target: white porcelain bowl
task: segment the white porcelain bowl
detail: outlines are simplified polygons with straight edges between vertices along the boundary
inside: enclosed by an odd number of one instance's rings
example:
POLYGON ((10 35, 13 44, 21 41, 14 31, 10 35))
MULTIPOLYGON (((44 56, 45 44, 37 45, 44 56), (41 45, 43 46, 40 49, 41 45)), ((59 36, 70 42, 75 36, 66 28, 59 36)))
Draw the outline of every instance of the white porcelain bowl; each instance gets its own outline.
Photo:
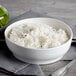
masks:
POLYGON ((15 57, 25 62, 27 62, 33 64, 46 64, 55 62, 61 59, 68 50, 69 50, 71 43, 73 35, 73 33, 71 29, 68 25, 61 21, 56 19, 48 18, 31 18, 27 19, 24 19, 16 22, 8 26, 5 31, 5 37, 6 43, 8 47, 13 53, 15 57), (67 42, 60 46, 52 48, 44 49, 36 49, 26 48, 18 45, 12 42, 11 41, 8 37, 8 34, 11 28, 15 26, 26 22, 37 22, 38 23, 39 22, 44 23, 50 25, 55 28, 61 28, 67 31, 67 32, 69 36, 69 40, 67 42))

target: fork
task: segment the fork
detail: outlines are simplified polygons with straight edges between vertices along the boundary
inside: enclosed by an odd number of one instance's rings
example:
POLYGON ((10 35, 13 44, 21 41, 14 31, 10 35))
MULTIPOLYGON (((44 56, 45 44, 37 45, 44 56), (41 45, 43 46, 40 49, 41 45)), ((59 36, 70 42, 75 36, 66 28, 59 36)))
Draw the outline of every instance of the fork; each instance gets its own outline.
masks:
POLYGON ((69 69, 72 65, 72 64, 76 62, 76 59, 73 60, 65 66, 61 68, 54 72, 55 73, 50 74, 50 76, 63 76, 67 73, 69 69))
MULTIPOLYGON (((75 59, 70 62, 70 63, 63 67, 54 72, 55 73, 50 74, 50 76, 63 76, 67 73, 69 68, 70 68, 72 64, 76 62, 76 59, 75 59)), ((76 46, 76 39, 72 39, 72 43, 71 44, 72 46, 76 46)))

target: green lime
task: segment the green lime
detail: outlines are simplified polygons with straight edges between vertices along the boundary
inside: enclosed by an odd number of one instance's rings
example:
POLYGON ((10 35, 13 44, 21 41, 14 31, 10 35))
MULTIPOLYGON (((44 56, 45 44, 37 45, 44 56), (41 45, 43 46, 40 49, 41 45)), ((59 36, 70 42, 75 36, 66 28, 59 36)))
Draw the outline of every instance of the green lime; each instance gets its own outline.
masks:
POLYGON ((8 12, 6 8, 0 5, 0 28, 1 28, 7 24, 9 20, 9 16, 8 12))

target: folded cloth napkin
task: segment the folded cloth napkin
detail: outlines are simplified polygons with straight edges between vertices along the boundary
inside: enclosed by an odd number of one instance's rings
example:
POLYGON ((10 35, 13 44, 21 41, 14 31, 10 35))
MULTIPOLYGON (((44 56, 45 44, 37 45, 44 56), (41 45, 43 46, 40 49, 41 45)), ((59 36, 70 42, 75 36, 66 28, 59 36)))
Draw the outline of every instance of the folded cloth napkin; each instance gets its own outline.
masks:
MULTIPOLYGON (((44 75, 39 65, 31 64, 23 62, 20 61, 13 56, 13 55, 8 49, 5 43, 6 42, 2 40, 4 39, 0 40, 0 72, 3 72, 7 74, 14 75, 31 75, 29 76, 33 75, 34 76, 34 75, 39 76, 44 76, 44 75)), ((11 20, 10 21, 8 24, 8 25, 16 21, 27 18, 36 17, 40 17, 43 15, 34 12, 32 11, 28 11, 24 13, 25 14, 20 15, 15 18, 11 20)))

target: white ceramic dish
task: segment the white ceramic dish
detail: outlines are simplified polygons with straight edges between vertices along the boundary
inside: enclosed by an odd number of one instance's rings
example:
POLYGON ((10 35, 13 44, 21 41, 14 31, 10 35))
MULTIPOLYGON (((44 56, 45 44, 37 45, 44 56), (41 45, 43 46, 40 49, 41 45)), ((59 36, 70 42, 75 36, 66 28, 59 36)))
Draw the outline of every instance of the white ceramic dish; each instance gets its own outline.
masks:
POLYGON ((48 18, 28 18, 30 19, 26 19, 18 21, 8 26, 5 31, 5 37, 6 43, 8 47, 13 53, 15 57, 25 62, 27 62, 33 64, 46 64, 55 62, 61 59, 68 50, 69 50, 71 43, 73 35, 73 33, 71 29, 68 25, 61 21, 56 19, 48 18), (9 32, 11 28, 15 26, 26 22, 37 22, 38 23, 39 22, 44 23, 50 25, 55 28, 57 29, 60 28, 64 29, 66 32, 67 30, 67 32, 69 36, 69 40, 67 42, 60 46, 52 48, 46 49, 34 49, 22 47, 16 44, 15 44, 9 40, 8 35, 9 32))

